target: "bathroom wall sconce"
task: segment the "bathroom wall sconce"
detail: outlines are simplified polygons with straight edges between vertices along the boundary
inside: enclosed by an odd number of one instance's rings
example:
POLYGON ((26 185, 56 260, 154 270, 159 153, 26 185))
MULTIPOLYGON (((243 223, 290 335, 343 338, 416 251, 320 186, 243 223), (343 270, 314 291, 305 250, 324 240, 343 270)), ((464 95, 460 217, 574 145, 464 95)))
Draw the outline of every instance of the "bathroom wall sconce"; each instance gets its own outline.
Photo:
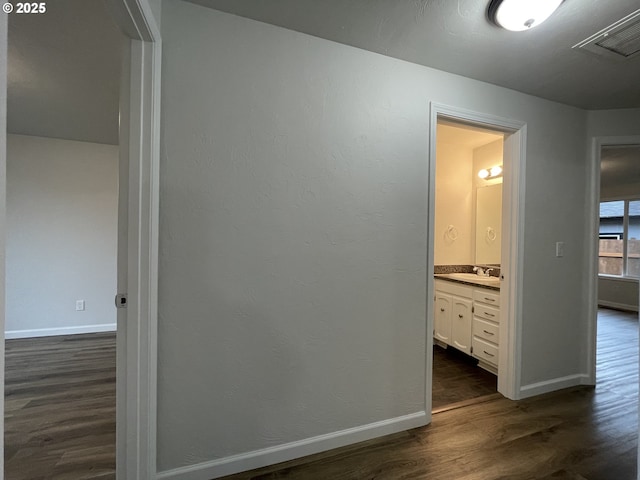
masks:
POLYGON ((496 178, 502 175, 503 169, 502 171, 502 166, 497 165, 499 166, 494 166, 488 169, 483 169, 478 172, 478 177, 485 180, 488 180, 496 178))
POLYGON ((535 27, 539 25, 552 15, 564 0, 492 0, 488 8, 488 16, 490 21, 501 27, 511 31, 524 31, 535 27))

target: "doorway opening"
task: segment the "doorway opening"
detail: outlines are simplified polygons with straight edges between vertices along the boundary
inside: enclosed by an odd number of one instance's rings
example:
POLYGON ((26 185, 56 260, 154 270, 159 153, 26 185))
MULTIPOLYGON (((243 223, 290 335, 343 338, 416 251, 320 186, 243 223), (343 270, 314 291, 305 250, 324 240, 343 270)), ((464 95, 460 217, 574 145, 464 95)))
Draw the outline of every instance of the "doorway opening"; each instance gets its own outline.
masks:
POLYGON ((640 145, 603 145, 600 149, 600 170, 598 246, 598 306, 627 311, 638 311, 638 281, 640 277, 640 192, 640 145))
MULTIPOLYGON (((591 224, 588 250, 592 259, 587 290, 589 301, 587 348, 589 353, 589 379, 601 396, 612 396, 617 400, 616 409, 634 415, 637 410, 638 387, 638 304, 639 290, 637 242, 640 237, 637 226, 640 219, 637 211, 638 189, 640 185, 640 136, 627 136, 593 137, 591 146, 590 197, 591 224)), ((635 446, 623 455, 629 472, 637 467, 637 450, 635 446)), ((637 426, 632 426, 632 436, 637 439, 637 426)))
POLYGON ((116 315, 113 300, 116 289, 118 220, 118 193, 119 147, 118 129, 121 52, 126 40, 100 1, 64 0, 48 7, 48 13, 36 16, 8 15, 7 143, 5 357, 5 473, 8 478, 22 479, 69 474, 79 476, 116 474, 116 315))
POLYGON ((432 412, 437 413, 493 398, 497 393, 500 307, 499 294, 501 257, 502 209, 503 133, 439 118, 437 126, 435 180, 435 211, 434 268, 435 278, 432 412))
MULTIPOLYGON (((118 290, 125 294, 127 308, 118 313, 117 370, 116 470, 118 478, 144 479, 154 477, 156 472, 155 445, 156 401, 158 201, 160 85, 161 56, 160 51, 160 33, 149 5, 132 0, 112 0, 107 3, 119 27, 128 38, 124 41, 131 56, 126 59, 123 85, 126 96, 120 110, 120 171, 119 200, 125 204, 126 216, 120 222, 118 248, 118 290)), ((5 182, 1 181, 0 186, 0 262, 4 267, 5 235, 5 182)), ((3 179, 6 166, 6 128, 0 134, 0 168, 3 179)), ((0 23, 0 58, 7 58, 7 23, 0 23)), ((8 81, 7 63, 3 61, 0 65, 0 88, 6 89, 8 81)), ((4 353, 3 344, 0 370, 1 384, 4 389, 4 353)), ((6 110, 3 103, 0 107, 0 122, 6 126, 6 110)), ((0 325, 5 326, 5 308, 0 309, 0 325)), ((0 278, 0 292, 5 293, 5 277, 0 278)), ((23 63, 21 73, 27 74, 31 71, 23 63)), ((0 440, 4 448, 4 436, 0 440)))
MULTIPOLYGON (((435 348, 452 347, 472 363, 474 373, 481 370, 480 375, 494 375, 477 397, 499 394, 511 399, 520 399, 521 290, 522 278, 520 266, 522 262, 523 199, 524 183, 521 173, 525 161, 526 123, 442 105, 432 104, 430 137, 427 275, 427 381, 426 414, 450 408, 435 403, 434 392, 438 386, 434 369, 435 361, 431 354, 435 348), (453 147, 441 147, 440 134, 446 140, 447 131, 453 133, 462 131, 477 140, 475 146, 467 149, 465 167, 455 152, 461 142, 452 137, 453 147), (448 149, 453 153, 454 160, 440 162, 440 155, 448 149), (462 188, 459 179, 462 175, 467 186, 462 188), (447 183, 438 185, 439 178, 444 176, 447 183), (474 149, 478 149, 474 166, 474 149), (502 187, 495 187, 501 179, 502 187)), ((462 406, 475 399, 457 399, 452 405, 462 406)))

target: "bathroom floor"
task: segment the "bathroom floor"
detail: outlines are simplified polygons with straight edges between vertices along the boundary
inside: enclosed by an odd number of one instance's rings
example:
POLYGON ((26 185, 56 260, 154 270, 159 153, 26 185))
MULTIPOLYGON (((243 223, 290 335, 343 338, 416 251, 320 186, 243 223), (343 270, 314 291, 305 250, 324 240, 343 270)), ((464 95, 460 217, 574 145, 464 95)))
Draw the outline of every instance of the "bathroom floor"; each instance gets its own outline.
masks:
POLYGON ((471 401, 497 393, 497 376, 492 374, 477 366, 477 360, 452 348, 444 348, 434 345, 432 412, 437 412, 465 405, 471 401))

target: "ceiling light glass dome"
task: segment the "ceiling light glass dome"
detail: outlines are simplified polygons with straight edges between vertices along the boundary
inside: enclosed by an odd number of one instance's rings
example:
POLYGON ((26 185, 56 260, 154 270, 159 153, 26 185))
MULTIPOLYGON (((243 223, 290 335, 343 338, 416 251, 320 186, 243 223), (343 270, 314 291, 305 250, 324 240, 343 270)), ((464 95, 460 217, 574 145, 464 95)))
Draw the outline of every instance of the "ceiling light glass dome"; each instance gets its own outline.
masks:
POLYGON ((552 15, 555 10, 559 7, 563 0, 492 0, 489 6, 489 18, 496 24, 508 30, 515 31, 524 31, 535 27, 539 25, 552 15))

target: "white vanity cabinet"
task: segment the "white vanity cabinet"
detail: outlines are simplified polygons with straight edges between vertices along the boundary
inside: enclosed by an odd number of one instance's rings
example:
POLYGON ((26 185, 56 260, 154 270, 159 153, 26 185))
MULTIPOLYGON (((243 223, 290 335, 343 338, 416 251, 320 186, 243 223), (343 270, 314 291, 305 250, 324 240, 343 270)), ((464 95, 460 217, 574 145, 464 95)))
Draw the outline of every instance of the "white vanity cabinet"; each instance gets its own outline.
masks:
POLYGON ((478 359, 480 367, 497 374, 499 343, 500 296, 498 291, 481 287, 469 286, 449 281, 436 279, 435 283, 434 322, 434 340, 438 343, 451 346, 478 359))
POLYGON ((473 298, 473 306, 474 312, 472 334, 473 332, 472 345, 472 355, 479 360, 479 366, 496 374, 497 372, 499 353, 499 332, 500 310, 499 311, 500 299, 499 292, 495 292, 487 289, 475 288, 473 298))
POLYGON ((434 338, 439 341, 452 346, 465 353, 471 354, 472 324, 472 302, 473 288, 444 281, 435 280, 435 295, 434 338))
POLYGON ((434 336, 434 338, 447 344, 451 344, 451 326, 452 304, 452 300, 451 295, 436 291, 435 296, 434 336))

